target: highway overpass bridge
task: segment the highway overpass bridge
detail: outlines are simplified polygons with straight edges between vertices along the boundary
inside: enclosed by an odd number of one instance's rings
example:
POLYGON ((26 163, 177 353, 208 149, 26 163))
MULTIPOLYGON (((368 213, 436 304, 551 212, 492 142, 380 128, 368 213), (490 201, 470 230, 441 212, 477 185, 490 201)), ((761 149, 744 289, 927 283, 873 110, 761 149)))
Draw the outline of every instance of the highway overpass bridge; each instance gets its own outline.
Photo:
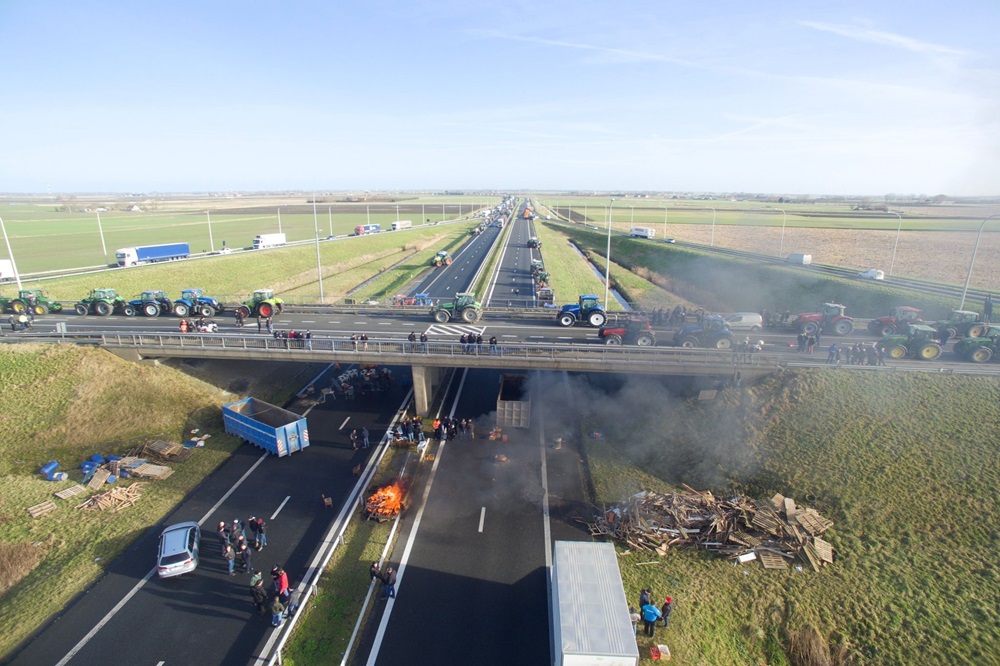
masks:
POLYGON ((619 346, 596 344, 502 343, 493 348, 487 343, 464 347, 460 343, 430 341, 426 344, 404 340, 380 340, 364 343, 341 339, 321 338, 287 340, 261 336, 150 333, 114 334, 68 334, 61 337, 32 337, 32 341, 89 344, 102 347, 128 360, 139 361, 166 358, 194 358, 352 364, 407 365, 412 367, 416 407, 419 413, 426 414, 435 390, 444 369, 474 367, 515 371, 548 370, 593 373, 651 374, 701 377, 732 378, 738 370, 742 379, 749 380, 778 371, 782 364, 779 356, 771 354, 742 355, 727 351, 658 347, 619 346))

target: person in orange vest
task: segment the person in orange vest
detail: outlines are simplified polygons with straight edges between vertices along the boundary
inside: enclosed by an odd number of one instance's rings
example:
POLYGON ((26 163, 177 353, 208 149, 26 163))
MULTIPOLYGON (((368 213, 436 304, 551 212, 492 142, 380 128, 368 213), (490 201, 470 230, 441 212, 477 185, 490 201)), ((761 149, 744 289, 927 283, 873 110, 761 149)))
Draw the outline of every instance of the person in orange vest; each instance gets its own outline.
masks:
POLYGON ((188 326, 186 320, 182 319, 179 325, 181 334, 182 333, 187 333, 188 331, 188 326))

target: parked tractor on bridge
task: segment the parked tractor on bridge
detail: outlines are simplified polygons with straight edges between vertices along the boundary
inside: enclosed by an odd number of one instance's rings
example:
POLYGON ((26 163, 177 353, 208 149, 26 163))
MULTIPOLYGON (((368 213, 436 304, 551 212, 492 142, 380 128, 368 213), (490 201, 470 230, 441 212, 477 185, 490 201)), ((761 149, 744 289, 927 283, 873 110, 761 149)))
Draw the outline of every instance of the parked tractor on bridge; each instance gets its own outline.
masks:
POLYGON ((620 323, 602 326, 598 331, 598 338, 608 345, 622 345, 653 346, 656 341, 654 332, 651 328, 648 320, 640 318, 629 318, 620 323))
POLYGON ((431 265, 435 267, 448 266, 452 264, 452 256, 446 251, 439 251, 430 261, 431 265))
POLYGON ((991 360, 1000 359, 1000 326, 990 325, 980 336, 963 338, 957 341, 954 346, 954 352, 961 360, 979 363, 985 363, 991 360))
POLYGON ((703 315, 698 323, 684 325, 674 334, 674 345, 689 348, 700 348, 730 349, 733 345, 733 334, 724 318, 718 315, 703 315))
POLYGON ((241 312, 244 319, 257 316, 264 317, 270 317, 283 311, 283 303, 282 299, 275 297, 272 289, 262 289, 254 291, 251 298, 238 307, 236 311, 241 312))
POLYGON ((117 294, 116 290, 109 288, 99 288, 91 291, 89 295, 77 303, 74 307, 76 314, 82 316, 90 314, 96 314, 100 316, 109 316, 113 314, 123 314, 128 304, 126 300, 117 294))
POLYGON ((578 322, 585 322, 596 328, 603 326, 607 320, 607 315, 597 295, 592 294, 580 295, 578 303, 563 305, 560 309, 557 318, 559 325, 566 327, 572 326, 578 322))
POLYGON ((175 301, 173 305, 173 313, 179 317, 186 317, 190 315, 198 315, 204 317, 212 317, 224 311, 224 306, 218 299, 205 295, 201 289, 186 289, 181 291, 181 298, 175 301))
POLYGON ((467 323, 473 323, 479 320, 482 314, 482 304, 476 300, 475 293, 456 293, 455 300, 442 302, 430 310, 431 317, 438 323, 445 323, 454 319, 459 319, 467 323))
POLYGON ((840 304, 830 303, 824 303, 821 312, 800 314, 791 322, 791 326, 800 332, 809 335, 817 334, 820 330, 840 336, 850 335, 854 328, 854 319, 845 315, 846 306, 840 304))
POLYGON ((140 312, 148 317, 157 317, 163 314, 168 314, 173 311, 174 305, 171 299, 161 290, 148 290, 141 293, 139 297, 128 302, 123 309, 123 313, 127 316, 133 316, 140 312))
POLYGON ((884 350, 887 356, 893 359, 914 358, 925 360, 936 360, 941 356, 943 349, 937 338, 939 333, 935 328, 922 324, 907 324, 905 333, 885 336, 875 345, 884 350))
POLYGON ((979 313, 973 311, 953 310, 948 320, 940 320, 930 324, 941 333, 948 332, 948 338, 961 337, 980 337, 986 330, 988 326, 979 313))
POLYGON ((16 297, 10 298, 0 296, 0 311, 21 314, 31 313, 35 315, 42 315, 52 312, 59 312, 63 309, 61 303, 51 300, 43 291, 36 289, 21 289, 16 297))
POLYGON ((878 335, 882 336, 891 335, 900 330, 904 329, 907 324, 922 324, 924 323, 920 316, 923 310, 907 306, 897 306, 892 308, 890 315, 874 319, 868 323, 868 331, 873 335, 878 335))
POLYGON ((535 236, 533 236, 528 239, 527 244, 527 248, 541 248, 542 244, 540 240, 535 236))

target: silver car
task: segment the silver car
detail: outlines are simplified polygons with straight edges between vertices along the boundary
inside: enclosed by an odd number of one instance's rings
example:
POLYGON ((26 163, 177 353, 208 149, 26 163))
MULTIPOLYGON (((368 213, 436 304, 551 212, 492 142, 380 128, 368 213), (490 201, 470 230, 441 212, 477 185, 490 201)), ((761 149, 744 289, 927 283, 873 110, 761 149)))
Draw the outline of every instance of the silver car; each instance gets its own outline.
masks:
POLYGON ((199 560, 200 526, 195 522, 188 521, 172 525, 164 529, 160 536, 159 542, 157 564, 157 573, 160 578, 173 577, 196 570, 199 560))

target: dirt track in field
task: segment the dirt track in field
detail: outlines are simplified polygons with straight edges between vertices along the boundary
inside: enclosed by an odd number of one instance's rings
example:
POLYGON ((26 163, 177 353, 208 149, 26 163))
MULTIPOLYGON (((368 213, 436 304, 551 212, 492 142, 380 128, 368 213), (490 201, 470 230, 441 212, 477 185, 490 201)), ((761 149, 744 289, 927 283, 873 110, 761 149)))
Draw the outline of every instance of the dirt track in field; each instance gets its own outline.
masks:
MULTIPOLYGON (((896 237, 896 231, 828 229, 796 229, 785 230, 783 254, 798 253, 811 254, 817 263, 856 268, 860 271, 871 268, 881 269, 888 274, 896 237)), ((932 280, 964 286, 976 238, 976 232, 927 232, 902 231, 900 235, 893 270, 894 275, 932 280)), ((734 227, 717 225, 714 234, 714 244, 758 253, 778 255, 781 244, 781 229, 772 227, 734 227)), ((984 233, 976 256, 970 287, 1000 292, 1000 232, 984 233)), ((711 226, 675 225, 670 228, 670 235, 681 241, 710 244, 712 236, 711 226)))

